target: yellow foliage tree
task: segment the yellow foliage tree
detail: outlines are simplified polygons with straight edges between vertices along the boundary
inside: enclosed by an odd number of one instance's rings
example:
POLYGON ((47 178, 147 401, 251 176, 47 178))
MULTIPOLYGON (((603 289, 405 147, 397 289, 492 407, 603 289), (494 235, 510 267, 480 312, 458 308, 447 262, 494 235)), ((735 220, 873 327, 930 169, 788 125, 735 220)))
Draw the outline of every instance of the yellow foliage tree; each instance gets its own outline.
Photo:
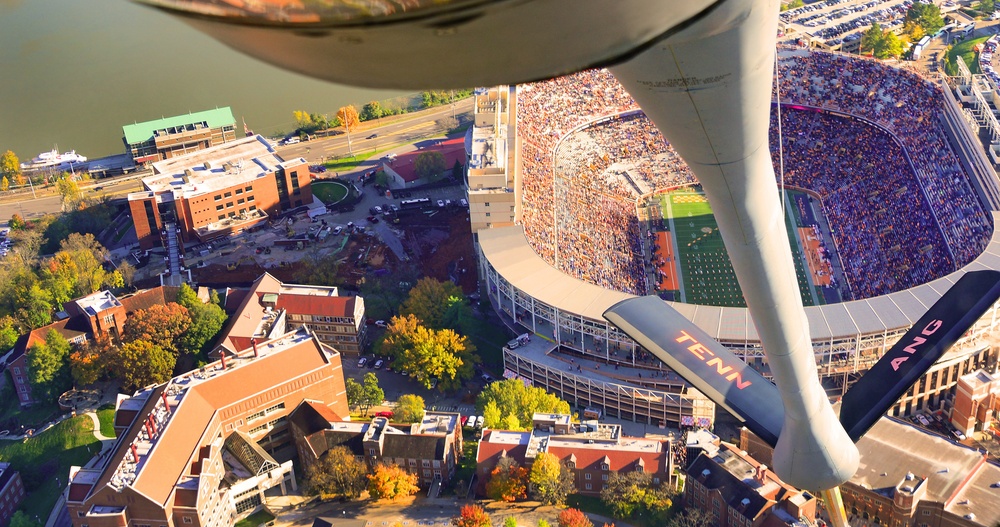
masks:
POLYGON ((356 109, 353 105, 349 105, 340 108, 337 113, 337 118, 344 127, 350 132, 355 131, 360 121, 358 113, 356 109))
POLYGON ((378 464, 372 473, 368 475, 369 485, 368 489, 371 497, 377 500, 382 499, 394 500, 412 495, 419 491, 417 475, 408 472, 395 464, 378 464))

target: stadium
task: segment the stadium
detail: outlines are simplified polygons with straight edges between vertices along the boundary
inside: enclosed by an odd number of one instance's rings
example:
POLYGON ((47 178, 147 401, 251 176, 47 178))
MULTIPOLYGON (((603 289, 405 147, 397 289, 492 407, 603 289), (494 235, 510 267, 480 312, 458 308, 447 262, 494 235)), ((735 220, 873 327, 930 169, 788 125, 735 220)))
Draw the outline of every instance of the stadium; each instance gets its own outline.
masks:
MULTIPOLYGON (((530 346, 504 350, 505 373, 546 387, 581 407, 600 407, 608 415, 668 426, 709 424, 713 406, 601 317, 615 303, 635 295, 656 294, 767 377, 766 361, 708 208, 689 169, 606 70, 593 70, 517 88, 508 105, 516 116, 514 179, 516 202, 515 224, 478 230, 479 271, 494 306, 509 325, 538 336, 530 346)), ((873 60, 827 52, 782 48, 778 51, 778 86, 773 95, 771 151, 785 193, 786 217, 820 376, 831 397, 841 395, 860 372, 865 372, 968 269, 1000 269, 1000 236, 994 234, 996 182, 982 175, 984 159, 968 154, 975 139, 949 86, 873 60)), ((990 337, 999 322, 996 305, 891 409, 892 416, 941 410, 960 376, 983 368, 994 369, 998 355, 990 337)))

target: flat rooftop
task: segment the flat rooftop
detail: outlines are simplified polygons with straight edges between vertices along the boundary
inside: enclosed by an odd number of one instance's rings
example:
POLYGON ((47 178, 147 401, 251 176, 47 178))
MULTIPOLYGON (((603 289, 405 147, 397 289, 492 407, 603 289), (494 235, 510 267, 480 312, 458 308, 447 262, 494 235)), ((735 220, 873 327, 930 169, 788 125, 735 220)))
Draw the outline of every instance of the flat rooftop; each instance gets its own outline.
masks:
POLYGON ((99 291, 78 299, 74 301, 82 310, 92 316, 96 316, 96 314, 110 308, 123 306, 120 302, 114 295, 107 291, 99 291))
POLYGON ((271 173, 284 166, 285 161, 277 155, 272 145, 262 136, 256 135, 197 151, 190 154, 160 161, 153 164, 154 175, 142 179, 145 188, 155 193, 171 192, 177 197, 190 197, 218 190, 242 183, 247 183, 271 173))

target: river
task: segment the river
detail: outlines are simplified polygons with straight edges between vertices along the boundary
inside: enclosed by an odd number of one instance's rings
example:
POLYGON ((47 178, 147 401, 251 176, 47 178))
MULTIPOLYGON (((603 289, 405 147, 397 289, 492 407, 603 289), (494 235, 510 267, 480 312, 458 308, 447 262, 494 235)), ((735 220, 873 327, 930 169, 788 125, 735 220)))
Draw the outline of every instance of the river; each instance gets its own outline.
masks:
POLYGON ((242 118, 255 132, 267 134, 294 129, 293 110, 333 115, 339 107, 352 103, 358 107, 371 100, 402 99, 402 93, 341 86, 317 81, 264 64, 234 51, 161 12, 123 0, 0 0, 0 151, 13 150, 23 162, 56 146, 62 151, 71 150, 91 158, 124 152, 122 125, 230 105, 240 127, 242 118))

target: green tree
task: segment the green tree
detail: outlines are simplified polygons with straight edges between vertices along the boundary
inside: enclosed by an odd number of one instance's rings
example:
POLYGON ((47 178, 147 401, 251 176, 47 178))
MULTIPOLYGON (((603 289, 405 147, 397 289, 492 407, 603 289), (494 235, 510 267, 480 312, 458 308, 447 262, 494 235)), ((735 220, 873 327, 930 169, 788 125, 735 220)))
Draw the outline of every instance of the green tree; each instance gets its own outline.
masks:
POLYGON ((558 522, 558 527, 593 527, 593 524, 589 518, 581 511, 575 508, 569 508, 560 512, 557 520, 558 522))
POLYGON ((16 320, 11 315, 3 315, 0 319, 0 351, 6 352, 14 346, 21 333, 16 320))
POLYGON ((385 398, 384 390, 379 385, 377 376, 373 372, 369 372, 364 375, 362 382, 363 392, 363 404, 365 415, 372 406, 376 406, 382 404, 385 398))
POLYGON ((0 175, 9 179, 10 180, 15 180, 21 175, 21 171, 19 159, 11 150, 8 150, 1 155, 0 156, 0 175))
POLYGON ((305 476, 305 490, 308 495, 317 495, 324 499, 344 498, 357 499, 367 487, 366 466, 345 446, 336 446, 325 452, 322 457, 307 468, 305 476))
POLYGON ((186 284, 182 284, 178 292, 177 303, 188 310, 190 325, 179 337, 177 342, 179 351, 194 354, 204 349, 209 342, 216 336, 225 324, 228 317, 222 308, 215 303, 203 303, 192 288, 186 284))
POLYGON ((24 327, 31 328, 36 328, 41 327, 50 323, 53 306, 51 300, 51 294, 43 288, 37 281, 33 281, 27 290, 18 295, 18 308, 15 315, 24 327))
POLYGON ((419 490, 418 483, 418 476, 407 471, 394 464, 378 464, 372 473, 367 475, 369 482, 368 489, 372 498, 376 500, 385 499, 392 500, 413 495, 419 490))
POLYGON ((399 423, 413 423, 420 422, 423 418, 425 411, 425 401, 421 396, 413 394, 402 394, 397 400, 393 420, 399 423))
POLYGON ((931 3, 914 2, 907 11, 905 18, 906 21, 913 20, 917 22, 923 29, 925 34, 934 34, 945 25, 939 6, 931 3))
POLYGON ((322 256, 310 254, 301 260, 299 269, 296 271, 294 279, 298 283, 325 286, 337 286, 342 282, 338 275, 341 263, 341 259, 336 253, 322 256))
POLYGON ((442 176, 446 166, 446 162, 443 154, 438 151, 430 151, 419 154, 414 161, 414 171, 420 177, 430 180, 434 180, 442 176))
POLYGON ((569 493, 575 490, 572 471, 562 463, 556 455, 546 452, 541 452, 536 457, 532 465, 529 475, 530 488, 529 493, 533 499, 552 505, 562 505, 569 493))
POLYGON ((981 0, 977 5, 977 10, 985 14, 990 14, 994 12, 995 8, 995 0, 981 0))
POLYGON ((124 344, 110 359, 109 367, 114 377, 121 381, 123 387, 127 390, 134 390, 152 384, 165 382, 170 379, 176 360, 175 354, 160 347, 147 340, 134 340, 124 344))
POLYGON ((491 519, 484 509, 478 505, 473 504, 462 506, 458 516, 453 518, 451 524, 455 527, 491 527, 491 519))
POLYGON ((508 516, 504 521, 504 527, 518 527, 517 519, 516 518, 512 516, 508 516))
POLYGON ((431 277, 426 277, 417 281, 416 285, 411 289, 407 298, 400 308, 400 314, 405 315, 411 314, 417 317, 424 326, 437 330, 447 328, 456 330, 460 328, 460 322, 470 315, 471 311, 460 287, 450 281, 440 281, 431 277))
POLYGON ((35 521, 26 513, 22 510, 17 510, 11 518, 9 525, 9 527, 41 527, 41 523, 35 521))
POLYGON ((875 54, 876 58, 884 59, 892 57, 897 59, 903 52, 903 43, 893 31, 886 31, 881 43, 881 46, 877 48, 875 54))
POLYGON ((869 52, 874 53, 882 46, 882 42, 884 37, 884 33, 880 25, 877 22, 872 24, 872 26, 862 34, 860 49, 862 53, 869 52))
POLYGON ((348 403, 351 408, 363 409, 363 411, 367 416, 368 407, 365 406, 365 392, 363 386, 352 378, 347 378, 345 382, 348 403))
POLYGON ((56 329, 50 329, 46 334, 44 341, 35 343, 30 347, 27 360, 28 372, 28 378, 36 398, 53 400, 57 396, 71 387, 69 366, 67 361, 70 351, 70 344, 56 329))
POLYGON ((915 21, 911 20, 904 23, 903 29, 903 33, 910 42, 918 42, 925 34, 923 28, 915 21))
POLYGON ((360 121, 367 121, 379 119, 384 115, 384 111, 379 101, 371 101, 364 105, 359 115, 360 121))
POLYGON ((804 6, 803 0, 791 0, 788 2, 781 4, 780 11, 784 11, 804 6))
POLYGON ((644 472, 629 471, 615 473, 610 476, 606 487, 601 492, 601 499, 613 512, 616 518, 634 518, 640 514, 654 523, 662 524, 672 504, 671 498, 664 485, 653 485, 652 474, 644 472))
POLYGON ((478 396, 476 404, 477 408, 484 417, 485 422, 484 426, 490 428, 502 428, 503 423, 490 420, 498 415, 491 411, 489 416, 483 411, 492 401, 499 410, 499 415, 515 417, 520 425, 517 429, 525 429, 532 421, 533 414, 537 412, 546 413, 569 414, 570 408, 568 403, 538 387, 529 387, 519 380, 513 379, 507 379, 489 384, 478 396))
POLYGON ((412 376, 423 385, 428 388, 432 387, 435 381, 439 382, 441 390, 451 390, 459 388, 464 381, 472 378, 474 365, 479 359, 473 354, 474 346, 464 337, 449 329, 437 331, 424 327, 412 314, 404 317, 393 317, 387 327, 385 337, 380 345, 382 352, 393 357, 398 368, 412 372, 412 376))
POLYGON ((500 458, 497 464, 491 472, 486 487, 486 493, 489 498, 495 501, 513 502, 527 497, 528 470, 520 466, 511 456, 505 456, 500 458))
POLYGON ((180 352, 178 344, 181 336, 191 327, 192 321, 187 309, 174 302, 170 302, 165 305, 153 305, 146 309, 137 310, 129 316, 125 324, 124 341, 147 341, 159 348, 175 355, 180 352))

